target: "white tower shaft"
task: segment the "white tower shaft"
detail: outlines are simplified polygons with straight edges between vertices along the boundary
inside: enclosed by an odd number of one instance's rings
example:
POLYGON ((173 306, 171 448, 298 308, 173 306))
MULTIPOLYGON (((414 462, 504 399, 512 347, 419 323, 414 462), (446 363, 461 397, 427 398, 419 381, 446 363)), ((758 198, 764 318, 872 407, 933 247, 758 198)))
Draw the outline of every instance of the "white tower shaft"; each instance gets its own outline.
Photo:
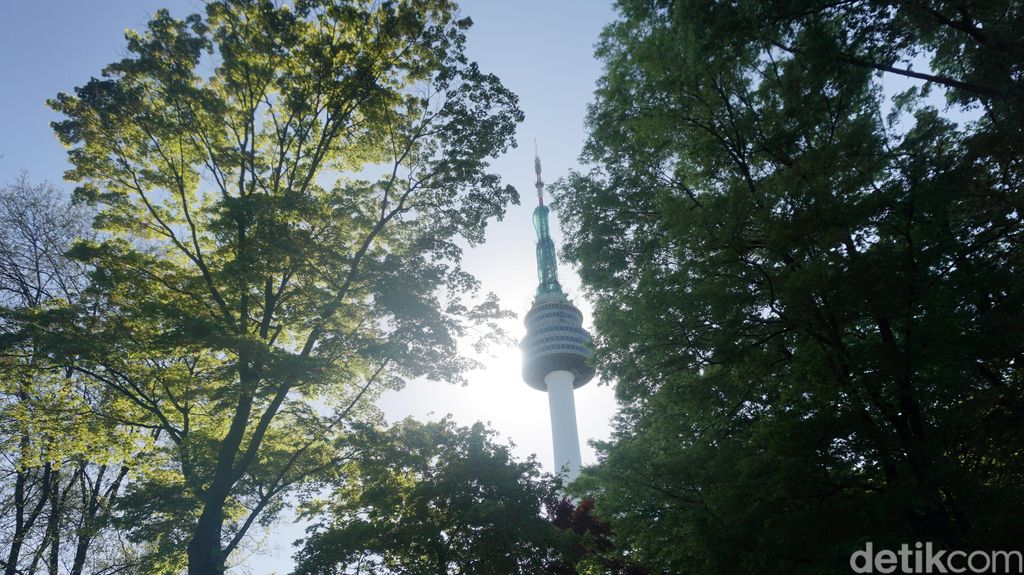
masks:
POLYGON ((552 432, 555 472, 562 473, 567 482, 571 482, 579 475, 581 466, 581 455, 575 411, 573 381, 574 383, 574 373, 564 370, 556 370, 547 374, 544 378, 548 393, 552 432))

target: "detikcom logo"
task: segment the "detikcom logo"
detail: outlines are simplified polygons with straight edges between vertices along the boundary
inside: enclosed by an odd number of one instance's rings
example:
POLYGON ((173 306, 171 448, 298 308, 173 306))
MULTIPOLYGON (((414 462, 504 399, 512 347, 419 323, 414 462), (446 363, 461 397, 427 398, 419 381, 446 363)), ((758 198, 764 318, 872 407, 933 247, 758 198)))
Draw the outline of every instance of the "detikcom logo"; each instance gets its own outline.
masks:
POLYGON ((1017 574, 1024 573, 1024 558, 1021 551, 971 551, 935 549, 931 542, 924 543, 902 544, 897 552, 888 548, 876 551, 872 542, 867 542, 865 548, 854 552, 850 557, 850 566, 854 573, 863 574, 874 573, 889 574, 894 573, 917 574, 945 573, 960 574, 964 573, 1017 574))

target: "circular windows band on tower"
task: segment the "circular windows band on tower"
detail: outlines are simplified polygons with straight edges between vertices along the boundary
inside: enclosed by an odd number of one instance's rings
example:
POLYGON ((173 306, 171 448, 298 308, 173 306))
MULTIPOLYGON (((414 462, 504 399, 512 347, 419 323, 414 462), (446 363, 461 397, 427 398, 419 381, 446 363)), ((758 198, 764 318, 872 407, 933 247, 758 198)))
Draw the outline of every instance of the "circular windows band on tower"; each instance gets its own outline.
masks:
POLYGON ((550 372, 560 370, 568 371, 574 375, 573 387, 577 388, 589 382, 595 374, 593 367, 589 366, 591 336, 582 326, 582 315, 561 292, 539 295, 525 318, 527 333, 520 344, 523 354, 523 379, 530 386, 543 391, 548 390, 543 378, 550 372))

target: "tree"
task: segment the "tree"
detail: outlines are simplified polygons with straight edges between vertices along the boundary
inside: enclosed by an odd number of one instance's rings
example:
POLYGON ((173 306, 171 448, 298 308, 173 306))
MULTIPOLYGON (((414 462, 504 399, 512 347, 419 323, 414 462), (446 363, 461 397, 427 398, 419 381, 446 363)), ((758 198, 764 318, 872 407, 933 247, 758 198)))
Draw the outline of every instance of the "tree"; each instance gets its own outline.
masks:
POLYGON ((625 554, 623 546, 617 543, 614 533, 609 523, 595 515, 596 502, 592 499, 582 499, 577 503, 568 497, 562 496, 555 505, 547 507, 547 515, 554 526, 573 535, 570 539, 571 545, 562 551, 559 557, 548 565, 546 572, 556 575, 568 575, 600 573, 604 575, 647 575, 648 571, 641 565, 625 554))
POLYGON ((302 515, 314 521, 297 556, 296 575, 355 573, 386 575, 436 573, 514 575, 548 573, 554 575, 600 574, 613 575, 643 575, 648 572, 623 554, 609 525, 595 515, 593 500, 573 501, 564 495, 560 478, 542 474, 536 460, 516 461, 507 447, 494 443, 494 433, 478 423, 468 428, 455 426, 449 419, 424 424, 408 419, 388 429, 364 427, 348 442, 353 456, 327 497, 311 497, 302 504, 302 515))
POLYGON ((1021 71, 1024 53, 1018 30, 1024 15, 1016 3, 882 2, 621 2, 620 20, 606 29, 597 50, 606 68, 588 119, 591 133, 583 157, 592 170, 570 176, 557 190, 570 260, 580 264, 583 283, 595 301, 597 362, 616 381, 621 411, 613 440, 600 446, 602 462, 579 482, 635 556, 655 571, 682 573, 848 573, 848 556, 870 539, 878 549, 926 539, 946 548, 1013 548, 1024 494, 1020 411, 1024 403, 1020 366, 1024 345, 1016 335, 1024 313, 1022 261, 1021 71), (888 99, 884 92, 906 77, 925 80, 888 99), (928 103, 930 89, 947 96, 945 109, 928 103))
POLYGON ((514 461, 507 447, 493 443, 493 434, 478 423, 469 428, 456 427, 448 419, 430 424, 407 420, 388 430, 365 429, 352 446, 362 453, 348 465, 337 488, 328 499, 308 501, 303 514, 316 520, 297 557, 297 575, 350 573, 385 574, 446 573, 507 575, 543 573, 570 547, 572 541, 541 512, 556 505, 560 486, 556 479, 542 475, 535 460, 514 461))
MULTIPOLYGON (((0 500, 4 521, 0 562, 6 574, 45 572, 56 575, 64 564, 71 575, 81 575, 88 565, 95 574, 105 572, 100 561, 88 562, 110 538, 109 517, 130 469, 137 466, 132 441, 137 431, 96 416, 93 410, 103 399, 81 393, 80 381, 65 368, 50 361, 45 351, 31 345, 8 345, 0 357, 0 450, 3 455, 0 500)), ((7 337, 20 316, 44 309, 60 309, 79 299, 87 284, 85 267, 63 255, 75 240, 88 236, 88 212, 71 204, 49 184, 33 185, 24 174, 15 183, 0 190, 0 337, 7 337)))
POLYGON ((493 296, 471 306, 464 298, 478 289, 477 281, 459 268, 460 242, 479 243, 487 220, 499 216, 518 195, 487 170, 487 158, 507 149, 521 115, 515 96, 463 55, 465 20, 455 18, 455 4, 444 0, 415 0, 379 3, 301 0, 290 7, 263 0, 208 2, 204 14, 177 19, 159 10, 144 33, 128 32, 127 56, 71 94, 61 94, 49 104, 64 117, 53 128, 70 150, 68 179, 80 183, 75 197, 100 209, 93 225, 105 233, 96 241, 79 241, 72 256, 92 267, 90 301, 108 311, 93 319, 65 310, 37 314, 23 321, 21 333, 74 373, 115 394, 108 407, 126 424, 159 433, 148 476, 130 485, 121 519, 136 541, 150 550, 146 572, 177 572, 187 563, 190 575, 220 573, 254 523, 271 521, 287 493, 335 471, 343 456, 345 431, 352 420, 374 417, 368 398, 410 376, 457 381, 472 362, 457 353, 455 342, 471 326, 500 316, 493 296))

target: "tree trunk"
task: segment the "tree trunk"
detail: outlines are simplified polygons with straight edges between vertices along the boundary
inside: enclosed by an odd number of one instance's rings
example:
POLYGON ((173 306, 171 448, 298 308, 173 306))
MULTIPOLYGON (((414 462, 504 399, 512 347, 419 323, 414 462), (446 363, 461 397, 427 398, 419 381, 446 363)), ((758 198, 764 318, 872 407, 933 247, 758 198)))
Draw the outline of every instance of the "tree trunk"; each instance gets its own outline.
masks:
MULTIPOLYGON (((82 575, 90 546, 92 542, 95 530, 100 526, 100 517, 106 517, 118 496, 121 485, 129 470, 128 466, 122 465, 118 474, 105 493, 104 501, 100 503, 100 499, 102 479, 107 469, 106 464, 99 467, 96 481, 88 489, 89 497, 84 510, 74 559, 68 575, 82 575)), ((82 480, 82 488, 84 491, 89 484, 85 467, 88 464, 82 463, 80 470, 82 480)))
POLYGON ((14 498, 15 527, 8 554, 4 575, 16 575, 17 571, 17 565, 24 536, 25 526, 25 490, 26 476, 25 472, 18 471, 16 475, 14 498))
MULTIPOLYGON (((20 558, 22 547, 25 539, 45 505, 49 500, 50 487, 52 468, 50 463, 46 463, 43 468, 43 474, 41 478, 39 499, 26 516, 25 490, 27 482, 27 472, 18 472, 15 487, 15 531, 11 540, 11 545, 5 570, 5 575, 18 575, 17 565, 20 558)), ((23 441, 27 441, 26 437, 23 441)))
POLYGON ((257 382, 252 373, 246 354, 240 349, 238 366, 239 382, 241 391, 230 427, 218 449, 218 455, 213 479, 203 498, 205 504, 187 549, 189 575, 224 575, 226 560, 221 540, 221 532, 224 520, 224 507, 231 490, 238 477, 235 462, 249 421, 257 382))
POLYGON ((187 549, 188 555, 188 575, 223 575, 225 568, 225 559, 221 545, 221 533, 224 517, 224 505, 226 500, 228 489, 221 488, 214 492, 215 486, 211 486, 206 499, 203 510, 187 549))
POLYGON ((59 563, 60 539, 60 522, 62 511, 61 499, 60 478, 59 471, 54 471, 51 480, 50 507, 50 512, 47 523, 48 538, 50 546, 49 555, 47 559, 47 572, 51 575, 58 575, 59 563))
POLYGON ((91 535, 86 532, 80 535, 76 548, 76 552, 70 572, 70 575, 82 575, 89 547, 91 543, 91 535))

